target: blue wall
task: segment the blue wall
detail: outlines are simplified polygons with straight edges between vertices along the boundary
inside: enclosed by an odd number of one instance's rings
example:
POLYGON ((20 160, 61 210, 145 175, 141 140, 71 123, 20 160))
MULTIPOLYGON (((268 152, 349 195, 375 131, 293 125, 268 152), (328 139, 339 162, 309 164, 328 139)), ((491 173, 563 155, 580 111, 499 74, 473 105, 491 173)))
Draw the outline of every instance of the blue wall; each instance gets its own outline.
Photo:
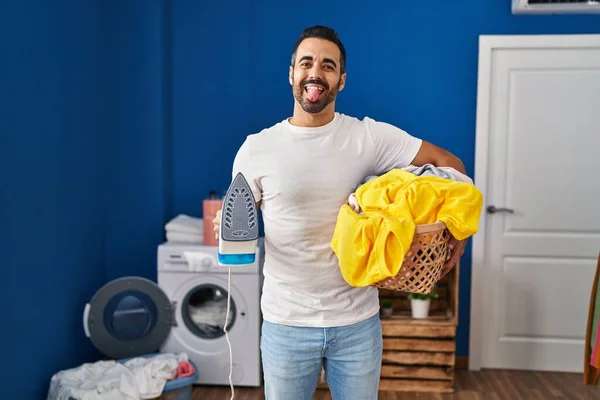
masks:
POLYGON ((156 247, 163 239, 163 225, 167 208, 166 181, 170 156, 169 120, 170 96, 167 90, 170 86, 169 24, 170 10, 162 0, 130 0, 101 2, 103 31, 100 36, 101 48, 106 56, 106 64, 98 72, 103 78, 107 97, 104 116, 110 124, 102 134, 108 137, 109 150, 103 157, 107 175, 106 185, 102 188, 107 209, 106 224, 106 272, 108 281, 126 275, 143 276, 150 279, 156 279, 156 247))
POLYGON ((85 304, 108 279, 130 274, 156 278, 156 245, 163 239, 162 226, 165 216, 165 153, 167 97, 165 93, 169 61, 165 54, 167 34, 164 29, 169 13, 161 1, 46 1, 5 2, 0 8, 0 181, 0 240, 3 258, 0 296, 3 312, 1 336, 2 352, 0 398, 45 399, 51 376, 58 371, 101 358, 84 334, 81 321, 85 304))
MULTIPOLYGON (((2 387, 3 398, 43 399, 53 372, 98 359, 99 355, 82 333, 81 318, 84 305, 102 284, 121 275, 138 275, 155 279, 156 245, 163 240, 163 222, 181 212, 200 216, 202 199, 210 189, 225 191, 229 179, 232 159, 243 138, 290 115, 293 101, 287 78, 290 50, 302 27, 318 23, 333 26, 340 32, 348 51, 348 85, 339 98, 338 111, 361 117, 367 115, 392 123, 449 149, 463 159, 470 173, 473 169, 478 34, 565 33, 600 33, 600 16, 543 16, 517 17, 510 15, 509 0, 465 0, 459 3, 379 2, 339 1, 320 3, 318 7, 273 1, 241 0, 234 6, 220 2, 142 0, 81 2, 32 0, 3 5, 0 12, 0 183, 0 203, 3 283, 0 298, 4 313, 2 336, 4 360, 0 373, 11 385, 2 387)), ((458 355, 467 355, 470 299, 470 248, 462 261, 458 355)))
POLYGON ((11 7, 3 5, 0 14, 0 152, 2 273, 0 303, 4 314, 0 336, 2 357, 0 397, 26 399, 44 399, 50 376, 56 371, 98 356, 82 333, 81 315, 85 302, 105 280, 105 255, 104 161, 108 142, 102 133, 109 126, 102 116, 103 98, 102 77, 97 66, 102 57, 98 50, 101 26, 97 9, 85 2, 55 3, 37 2, 13 2, 11 7))

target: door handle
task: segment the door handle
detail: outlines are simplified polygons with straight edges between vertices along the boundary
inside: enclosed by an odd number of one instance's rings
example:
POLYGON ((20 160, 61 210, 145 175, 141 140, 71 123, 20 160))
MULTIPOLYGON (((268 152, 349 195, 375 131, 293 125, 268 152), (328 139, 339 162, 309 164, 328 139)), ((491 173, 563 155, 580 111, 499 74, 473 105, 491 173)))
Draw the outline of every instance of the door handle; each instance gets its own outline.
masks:
POLYGON ((491 205, 486 208, 488 213, 493 214, 499 212, 503 212, 513 214, 514 212, 514 210, 513 209, 505 208, 498 208, 492 205, 491 205))

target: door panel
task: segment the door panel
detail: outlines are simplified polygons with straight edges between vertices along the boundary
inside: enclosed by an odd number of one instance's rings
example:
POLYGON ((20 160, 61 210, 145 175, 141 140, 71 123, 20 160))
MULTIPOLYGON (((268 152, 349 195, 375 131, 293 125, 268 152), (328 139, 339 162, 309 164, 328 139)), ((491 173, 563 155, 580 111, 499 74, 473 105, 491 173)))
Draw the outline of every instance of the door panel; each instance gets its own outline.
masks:
POLYGON ((572 296, 569 288, 588 287, 587 277, 595 272, 595 264, 586 260, 538 257, 505 257, 503 274, 504 278, 505 292, 510 294, 505 300, 506 314, 505 337, 537 337, 549 339, 555 338, 570 339, 581 339, 581 320, 587 321, 587 307, 590 300, 585 296, 572 296), (553 337, 547 337, 550 332, 553 337), (555 288, 551 292, 548 288, 555 288), (565 302, 565 297, 570 300, 565 302))
POLYGON ((582 48, 559 46, 553 48, 533 47, 496 49, 491 56, 486 205, 507 208, 513 212, 488 213, 485 217, 485 279, 484 320, 482 342, 482 367, 570 371, 582 371, 587 308, 600 242, 600 138, 600 37, 597 46, 582 48))

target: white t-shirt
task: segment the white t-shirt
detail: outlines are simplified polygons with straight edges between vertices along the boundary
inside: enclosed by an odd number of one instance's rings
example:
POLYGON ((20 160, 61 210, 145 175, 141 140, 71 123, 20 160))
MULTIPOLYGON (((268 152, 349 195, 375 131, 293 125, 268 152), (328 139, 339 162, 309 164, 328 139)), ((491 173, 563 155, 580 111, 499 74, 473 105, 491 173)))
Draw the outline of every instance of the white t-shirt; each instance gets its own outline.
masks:
POLYGON ((232 176, 241 171, 252 188, 256 201, 260 200, 265 234, 264 283, 261 304, 264 319, 270 322, 298 326, 325 327, 340 326, 359 322, 379 312, 378 291, 374 287, 358 288, 349 286, 342 278, 337 259, 330 245, 340 208, 359 184, 369 175, 380 175, 394 168, 403 168, 411 163, 420 148, 422 141, 391 125, 367 118, 363 120, 336 113, 334 119, 325 126, 311 128, 292 126, 287 119, 259 133, 248 135, 235 157, 232 176))

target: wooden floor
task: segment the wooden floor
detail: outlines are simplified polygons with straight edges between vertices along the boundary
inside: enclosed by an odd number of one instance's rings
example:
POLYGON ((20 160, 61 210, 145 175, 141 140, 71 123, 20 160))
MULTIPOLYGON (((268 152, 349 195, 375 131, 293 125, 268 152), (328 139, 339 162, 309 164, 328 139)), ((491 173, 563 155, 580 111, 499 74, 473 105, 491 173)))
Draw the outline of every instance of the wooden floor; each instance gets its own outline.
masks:
MULTIPOLYGON (((395 392, 380 392, 379 400, 445 399, 468 400, 482 399, 489 400, 508 399, 512 400, 557 399, 600 399, 600 387, 594 386, 587 386, 582 383, 582 374, 553 373, 537 372, 495 371, 490 370, 474 372, 459 369, 456 373, 455 393, 449 394, 395 392)), ((230 387, 195 387, 193 394, 193 400, 229 400, 231 396, 230 387)), ((264 400, 264 395, 261 389, 235 388, 235 400, 264 400)), ((331 397, 327 391, 318 390, 313 400, 331 400, 331 397)))

